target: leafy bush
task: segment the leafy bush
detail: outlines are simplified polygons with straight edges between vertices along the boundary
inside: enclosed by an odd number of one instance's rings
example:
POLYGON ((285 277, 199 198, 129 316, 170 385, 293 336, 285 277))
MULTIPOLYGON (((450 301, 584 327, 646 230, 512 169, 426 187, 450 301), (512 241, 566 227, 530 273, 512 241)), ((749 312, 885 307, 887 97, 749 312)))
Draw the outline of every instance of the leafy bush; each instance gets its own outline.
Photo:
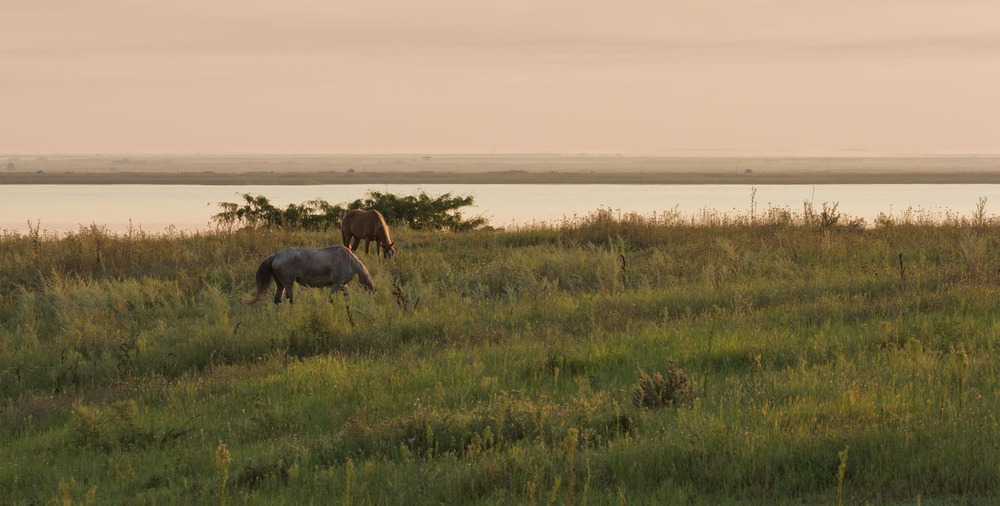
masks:
POLYGON ((330 227, 339 228, 340 220, 347 209, 339 205, 331 205, 322 200, 312 200, 298 205, 290 204, 283 210, 276 207, 264 196, 247 193, 242 195, 244 202, 242 206, 237 203, 223 202, 219 204, 224 211, 213 216, 213 220, 219 225, 228 228, 235 226, 253 228, 257 227, 287 229, 328 230, 330 227))
POLYGON ((432 230, 468 231, 483 227, 488 222, 482 217, 464 219, 458 209, 474 205, 474 198, 470 196, 462 197, 453 196, 449 193, 433 198, 422 192, 418 195, 402 196, 372 191, 368 193, 366 199, 358 199, 348 204, 332 205, 322 200, 311 200, 298 205, 290 203, 284 210, 276 207, 263 195, 243 194, 244 204, 225 202, 219 203, 223 211, 213 216, 213 222, 225 228, 235 227, 318 230, 322 231, 339 228, 344 213, 350 209, 375 209, 381 212, 390 225, 404 224, 413 229, 432 230))
POLYGON ((452 196, 449 192, 434 199, 422 192, 418 195, 400 197, 391 193, 368 192, 368 198, 352 202, 348 208, 359 208, 376 209, 381 212, 389 224, 405 223, 410 228, 420 230, 438 230, 469 231, 486 225, 486 219, 479 217, 464 220, 458 209, 474 205, 474 198, 470 196, 452 196))

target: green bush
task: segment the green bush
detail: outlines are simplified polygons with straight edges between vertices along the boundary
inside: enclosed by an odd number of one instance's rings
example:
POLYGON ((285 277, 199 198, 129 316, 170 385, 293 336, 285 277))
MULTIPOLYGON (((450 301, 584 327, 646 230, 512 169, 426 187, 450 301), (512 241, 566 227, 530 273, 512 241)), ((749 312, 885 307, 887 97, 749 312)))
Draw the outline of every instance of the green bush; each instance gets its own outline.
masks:
POLYGON ((323 200, 311 200, 298 205, 290 204, 283 209, 276 207, 263 195, 243 194, 243 204, 227 202, 218 203, 223 210, 212 217, 216 224, 227 229, 236 227, 314 230, 322 231, 339 229, 343 214, 350 209, 374 209, 381 212, 389 225, 404 225, 417 230, 436 230, 469 231, 485 226, 487 222, 483 217, 464 219, 459 209, 474 205, 474 198, 470 196, 462 197, 453 196, 449 193, 433 198, 422 192, 418 195, 401 196, 371 191, 365 199, 358 199, 348 204, 332 205, 323 200))

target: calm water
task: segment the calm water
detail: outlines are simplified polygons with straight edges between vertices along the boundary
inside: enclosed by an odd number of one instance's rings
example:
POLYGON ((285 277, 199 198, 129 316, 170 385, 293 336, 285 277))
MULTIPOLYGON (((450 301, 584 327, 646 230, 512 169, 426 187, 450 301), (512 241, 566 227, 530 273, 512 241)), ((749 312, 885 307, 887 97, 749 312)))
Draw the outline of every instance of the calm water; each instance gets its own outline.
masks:
POLYGON ((362 198, 368 190, 408 195, 423 191, 432 196, 448 193, 475 196, 476 206, 465 210, 465 216, 482 215, 496 226, 557 221, 603 208, 644 213, 678 210, 685 215, 693 215, 706 209, 744 214, 750 210, 752 189, 756 187, 755 202, 758 211, 777 206, 801 213, 804 201, 811 201, 818 210, 825 203, 837 203, 839 213, 872 221, 881 213, 897 215, 909 207, 929 215, 943 217, 948 212, 971 217, 980 198, 987 198, 986 213, 992 217, 994 205, 1000 205, 1000 185, 667 185, 363 185, 263 186, 139 185, 0 185, 0 229, 27 233, 30 224, 50 232, 67 232, 95 224, 118 233, 133 229, 156 233, 172 227, 180 232, 212 229, 211 217, 221 211, 218 202, 239 202, 242 193, 262 194, 278 207, 320 198, 334 205, 362 198))

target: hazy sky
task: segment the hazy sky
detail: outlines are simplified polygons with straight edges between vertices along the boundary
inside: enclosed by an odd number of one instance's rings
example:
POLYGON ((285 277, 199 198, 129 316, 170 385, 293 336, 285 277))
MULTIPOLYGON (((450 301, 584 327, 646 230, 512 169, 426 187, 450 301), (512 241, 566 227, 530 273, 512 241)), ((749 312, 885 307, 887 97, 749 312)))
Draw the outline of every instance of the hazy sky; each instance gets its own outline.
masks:
POLYGON ((587 0, 405 0, 350 2, 335 0, 2 0, 0 14, 0 153, 238 153, 601 151, 643 151, 665 149, 866 149, 1000 151, 1000 1, 850 0, 599 1, 587 0))

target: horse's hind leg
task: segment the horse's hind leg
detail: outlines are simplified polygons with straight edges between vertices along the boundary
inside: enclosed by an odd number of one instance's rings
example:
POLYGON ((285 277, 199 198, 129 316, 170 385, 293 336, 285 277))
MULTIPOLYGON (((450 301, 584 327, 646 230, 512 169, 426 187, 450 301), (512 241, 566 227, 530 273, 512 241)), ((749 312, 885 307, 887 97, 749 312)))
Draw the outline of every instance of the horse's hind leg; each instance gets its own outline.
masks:
POLYGON ((290 304, 294 303, 293 288, 293 284, 289 283, 285 285, 277 283, 277 288, 274 300, 274 304, 280 304, 282 300, 282 293, 284 292, 285 297, 288 299, 290 304))
POLYGON ((354 236, 351 242, 350 249, 352 252, 356 252, 361 240, 361 238, 357 236, 354 236))

